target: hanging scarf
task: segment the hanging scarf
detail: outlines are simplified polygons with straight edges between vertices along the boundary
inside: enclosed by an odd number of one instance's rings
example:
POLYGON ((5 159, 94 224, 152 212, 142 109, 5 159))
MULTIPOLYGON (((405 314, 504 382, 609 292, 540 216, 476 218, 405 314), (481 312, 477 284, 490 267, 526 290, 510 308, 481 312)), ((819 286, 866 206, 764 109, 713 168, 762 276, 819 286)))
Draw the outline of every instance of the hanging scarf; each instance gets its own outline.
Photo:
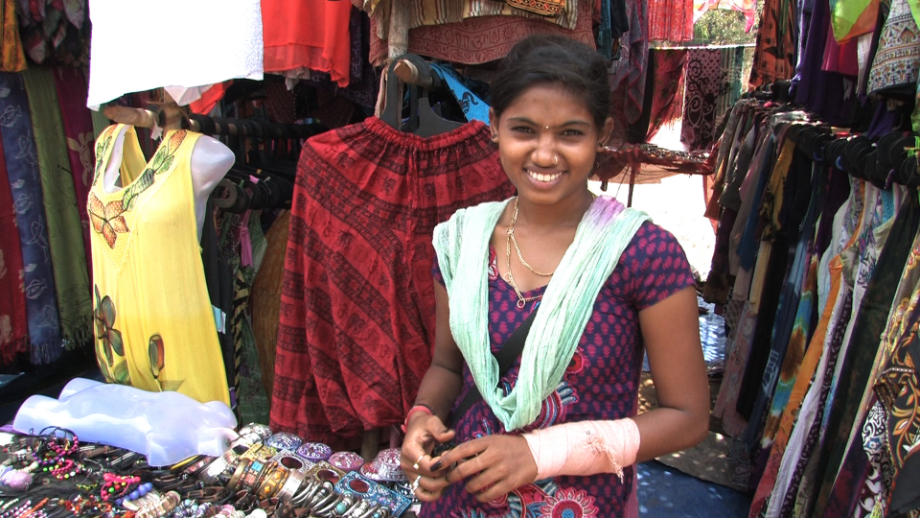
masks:
POLYGON ((91 111, 84 107, 88 89, 86 79, 83 70, 66 67, 55 67, 54 72, 55 86, 66 139, 69 160, 76 197, 78 212, 82 225, 87 264, 91 264, 91 249, 89 237, 89 219, 86 207, 95 163, 94 130, 91 111))
POLYGON ((478 120, 485 124, 489 124, 489 105, 486 103, 464 85, 459 76, 452 66, 447 65, 431 64, 431 71, 445 81, 449 90, 461 108, 467 121, 478 120))
POLYGON ((16 12, 16 0, 0 0, 0 31, 3 31, 0 35, 0 70, 11 72, 18 72, 26 69, 26 62, 24 50, 19 32, 19 24, 16 12))
POLYGON ((648 31, 648 2, 643 0, 630 5, 631 13, 631 20, 629 26, 629 47, 627 77, 626 106, 626 112, 627 121, 631 124, 636 122, 641 117, 645 94, 648 69, 649 36, 648 31))
POLYGON ((0 133, 5 154, 5 162, 15 208, 23 261, 23 281, 25 290, 32 363, 37 364, 53 361, 60 356, 61 344, 54 276, 52 270, 38 162, 35 151, 28 102, 22 75, 15 73, 0 73, 0 90, 8 94, 0 99, 0 133))
POLYGON ((0 146, 0 367, 9 366, 19 353, 24 352, 28 349, 28 322, 25 296, 20 278, 23 272, 22 252, 10 184, 8 180, 2 146, 0 146))
POLYGON ((22 73, 28 95, 38 160, 56 289, 62 334, 65 348, 91 343, 93 317, 90 285, 83 238, 67 147, 52 71, 46 68, 33 67, 22 73))
POLYGON ((612 197, 598 197, 586 212, 577 228, 574 241, 566 252, 545 291, 540 308, 525 342, 517 382, 510 394, 504 395, 499 385, 498 364, 489 348, 488 313, 488 248, 495 226, 509 201, 484 203, 471 208, 458 210, 448 221, 435 227, 434 244, 450 301, 450 326, 452 334, 466 361, 478 389, 507 431, 523 428, 538 417, 543 400, 555 390, 572 358, 592 312, 596 298, 637 230, 649 217, 645 212, 626 208, 612 197))

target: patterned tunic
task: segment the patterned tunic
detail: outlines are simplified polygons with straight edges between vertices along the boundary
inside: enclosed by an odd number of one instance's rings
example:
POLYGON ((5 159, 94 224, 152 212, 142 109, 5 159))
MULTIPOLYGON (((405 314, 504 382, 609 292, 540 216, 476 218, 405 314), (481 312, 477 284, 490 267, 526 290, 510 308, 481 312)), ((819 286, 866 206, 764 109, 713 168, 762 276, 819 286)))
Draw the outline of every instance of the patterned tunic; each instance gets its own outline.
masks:
MULTIPOLYGON (((684 252, 672 234, 649 222, 642 225, 624 252, 619 263, 601 290, 577 350, 557 390, 544 401, 541 415, 524 431, 562 423, 586 420, 613 420, 636 415, 638 388, 643 358, 643 351, 638 312, 693 284, 693 277, 684 252)), ((497 501, 482 505, 458 483, 449 486, 437 502, 423 506, 420 518, 619 517, 626 515, 628 501, 634 492, 634 467, 627 467, 622 481, 614 474, 601 474, 585 477, 563 476, 541 481, 521 487, 497 501)), ((495 251, 491 250, 489 274, 489 324, 492 352, 496 352, 539 302, 532 302, 518 310, 516 293, 498 274, 495 251)), ((462 442, 492 434, 506 433, 486 402, 480 401, 469 409, 456 426, 456 441, 462 442)), ((519 364, 518 360, 501 381, 507 394, 515 385, 519 364)), ((462 401, 473 380, 468 368, 464 365, 464 388, 456 402, 462 401)), ((541 296, 545 287, 522 293, 527 298, 541 296)), ((435 263, 434 276, 443 284, 439 269, 435 263)))

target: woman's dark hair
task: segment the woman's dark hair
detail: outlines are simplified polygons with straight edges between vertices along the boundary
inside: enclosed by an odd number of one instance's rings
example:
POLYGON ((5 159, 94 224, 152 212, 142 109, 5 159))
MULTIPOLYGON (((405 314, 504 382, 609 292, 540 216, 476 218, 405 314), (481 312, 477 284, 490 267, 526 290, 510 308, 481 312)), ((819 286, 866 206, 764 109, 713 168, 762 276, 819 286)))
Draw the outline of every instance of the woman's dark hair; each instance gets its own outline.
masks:
POLYGON ((498 117, 521 95, 528 89, 536 85, 558 83, 568 91, 582 99, 595 120, 598 128, 602 128, 610 113, 610 91, 607 66, 604 58, 588 46, 567 37, 555 35, 534 35, 521 40, 512 49, 502 62, 497 75, 492 82, 492 107, 498 117))

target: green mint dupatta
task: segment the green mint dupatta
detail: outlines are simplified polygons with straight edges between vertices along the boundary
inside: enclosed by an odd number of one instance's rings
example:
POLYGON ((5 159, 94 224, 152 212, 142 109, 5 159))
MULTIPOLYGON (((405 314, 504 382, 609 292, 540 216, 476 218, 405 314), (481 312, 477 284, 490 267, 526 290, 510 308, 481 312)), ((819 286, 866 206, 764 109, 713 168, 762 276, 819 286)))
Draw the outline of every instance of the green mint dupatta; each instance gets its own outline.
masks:
POLYGON ((433 242, 449 299, 451 332, 469 367, 476 385, 485 400, 508 432, 531 424, 538 416, 542 402, 558 385, 577 347, 592 312, 597 296, 640 226, 650 219, 645 212, 626 208, 612 197, 597 197, 586 212, 578 226, 574 240, 566 252, 547 287, 525 344, 517 382, 511 392, 505 396, 499 386, 498 364, 490 350, 488 327, 488 282, 487 265, 490 239, 500 216, 510 201, 484 203, 474 207, 458 210, 449 220, 435 227, 433 242))

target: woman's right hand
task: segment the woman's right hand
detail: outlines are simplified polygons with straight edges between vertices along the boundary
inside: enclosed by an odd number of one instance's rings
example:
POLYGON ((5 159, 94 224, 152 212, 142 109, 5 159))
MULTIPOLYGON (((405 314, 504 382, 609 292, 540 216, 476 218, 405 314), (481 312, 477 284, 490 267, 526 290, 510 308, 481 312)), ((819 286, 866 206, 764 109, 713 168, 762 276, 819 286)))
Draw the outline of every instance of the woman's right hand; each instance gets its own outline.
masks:
POLYGON ((431 471, 431 466, 439 459, 430 457, 432 452, 437 443, 446 443, 453 439, 455 432, 447 428, 437 416, 420 413, 412 416, 407 426, 407 431, 401 451, 401 466, 408 478, 410 483, 417 487, 415 494, 420 501, 431 502, 436 500, 440 497, 441 493, 449 484, 446 478, 446 470, 431 471))

